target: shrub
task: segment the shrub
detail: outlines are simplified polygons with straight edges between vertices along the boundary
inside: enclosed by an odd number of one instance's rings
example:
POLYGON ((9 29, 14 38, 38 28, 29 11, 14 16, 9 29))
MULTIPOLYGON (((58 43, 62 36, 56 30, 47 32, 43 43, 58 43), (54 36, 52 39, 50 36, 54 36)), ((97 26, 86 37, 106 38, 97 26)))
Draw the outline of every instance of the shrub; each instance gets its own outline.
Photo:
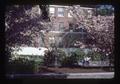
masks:
POLYGON ((65 57, 62 62, 62 66, 71 67, 75 66, 78 62, 76 61, 78 61, 76 53, 72 52, 71 56, 65 57))
POLYGON ((92 54, 91 57, 93 61, 101 61, 101 59, 102 55, 98 52, 95 52, 95 51, 90 54, 92 54))
POLYGON ((44 59, 44 65, 47 66, 55 66, 55 58, 57 58, 57 63, 60 67, 62 61, 66 55, 65 52, 60 49, 56 49, 58 50, 47 51, 45 54, 44 59))
POLYGON ((55 59, 55 55, 53 49, 52 51, 48 50, 50 51, 46 51, 46 52, 43 59, 44 61, 44 65, 46 66, 50 66, 54 64, 55 59))
POLYGON ((79 49, 75 50, 77 51, 71 52, 71 55, 63 59, 62 64, 62 66, 66 66, 71 67, 78 65, 78 62, 82 60, 83 60, 86 55, 83 50, 79 49))
POLYGON ((62 61, 66 56, 66 54, 63 50, 59 49, 57 50, 58 56, 58 61, 60 64, 61 66, 62 61))
POLYGON ((93 52, 91 51, 90 50, 87 54, 87 56, 91 57, 91 60, 94 60, 93 52))
POLYGON ((28 60, 24 58, 18 58, 20 59, 11 60, 8 65, 7 68, 7 73, 20 73, 18 74, 23 73, 34 73, 35 71, 35 62, 33 61, 28 60))
POLYGON ((83 50, 79 49, 78 48, 75 52, 75 53, 77 57, 77 61, 83 60, 85 56, 85 54, 83 50))

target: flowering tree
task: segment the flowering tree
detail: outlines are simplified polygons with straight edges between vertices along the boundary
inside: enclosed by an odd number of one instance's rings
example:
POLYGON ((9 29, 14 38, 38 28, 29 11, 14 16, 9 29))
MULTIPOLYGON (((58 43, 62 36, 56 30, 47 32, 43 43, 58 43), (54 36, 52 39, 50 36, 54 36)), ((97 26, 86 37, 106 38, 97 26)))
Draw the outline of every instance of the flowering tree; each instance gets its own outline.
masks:
POLYGON ((109 60, 114 59, 113 57, 113 53, 114 45, 113 47, 114 39, 114 15, 101 15, 103 16, 99 15, 95 16, 93 12, 88 10, 89 11, 82 10, 82 9, 78 4, 77 6, 73 6, 69 7, 68 11, 69 10, 71 11, 71 15, 72 15, 74 19, 72 23, 73 24, 79 26, 74 28, 80 28, 78 27, 83 26, 83 28, 87 30, 87 40, 84 44, 88 45, 86 46, 94 49, 96 50, 94 51, 100 52, 104 55, 108 55, 109 56, 109 60))
POLYGON ((48 24, 44 24, 48 22, 49 22, 48 11, 48 6, 46 5, 8 5, 7 7, 6 5, 5 18, 5 31, 6 43, 6 47, 5 49, 6 53, 5 53, 7 58, 6 59, 7 63, 9 60, 10 57, 11 59, 13 48, 11 47, 16 47, 16 45, 19 51, 19 46, 24 45, 38 47, 38 37, 41 36, 41 40, 43 41, 42 43, 44 44, 44 40, 43 38, 44 36, 42 32, 40 31, 42 30, 46 30, 48 24))
POLYGON ((14 5, 12 6, 8 6, 6 7, 5 18, 5 25, 6 29, 5 27, 6 40, 6 44, 10 46, 25 44, 29 45, 33 44, 33 46, 37 46, 34 44, 36 44, 34 38, 35 40, 35 37, 39 36, 40 30, 47 29, 45 26, 44 22, 48 21, 49 19, 47 15, 47 7, 49 6, 43 5, 14 5))

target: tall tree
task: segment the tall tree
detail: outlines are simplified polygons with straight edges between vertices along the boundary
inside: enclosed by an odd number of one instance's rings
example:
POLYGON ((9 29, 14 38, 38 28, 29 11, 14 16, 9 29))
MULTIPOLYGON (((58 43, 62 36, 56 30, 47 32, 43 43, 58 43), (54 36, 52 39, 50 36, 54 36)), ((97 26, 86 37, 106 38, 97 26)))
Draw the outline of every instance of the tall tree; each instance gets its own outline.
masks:
POLYGON ((47 5, 8 5, 7 7, 6 5, 5 18, 5 30, 6 46, 5 50, 6 58, 6 62, 8 62, 8 61, 11 56, 11 51, 13 50, 12 47, 14 47, 18 46, 19 49, 19 46, 24 45, 37 47, 38 45, 38 40, 39 36, 41 36, 41 40, 42 40, 44 44, 44 40, 43 38, 44 36, 42 32, 41 31, 41 30, 45 30, 48 28, 45 26, 49 24, 45 24, 43 23, 48 23, 49 21, 47 6, 48 7, 47 5))

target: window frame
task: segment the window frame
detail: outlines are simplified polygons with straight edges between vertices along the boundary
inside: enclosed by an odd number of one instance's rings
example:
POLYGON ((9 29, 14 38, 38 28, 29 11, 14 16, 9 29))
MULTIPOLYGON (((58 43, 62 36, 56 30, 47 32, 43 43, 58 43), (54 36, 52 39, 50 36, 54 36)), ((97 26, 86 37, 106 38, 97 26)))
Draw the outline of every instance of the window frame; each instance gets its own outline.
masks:
POLYGON ((65 13, 64 15, 65 9, 62 7, 58 7, 57 16, 60 17, 64 17, 65 13), (60 10, 61 8, 62 10, 63 11, 60 10))
POLYGON ((55 7, 51 7, 50 6, 49 11, 50 16, 55 16, 55 7), (52 9, 53 9, 53 10, 52 11, 52 9))

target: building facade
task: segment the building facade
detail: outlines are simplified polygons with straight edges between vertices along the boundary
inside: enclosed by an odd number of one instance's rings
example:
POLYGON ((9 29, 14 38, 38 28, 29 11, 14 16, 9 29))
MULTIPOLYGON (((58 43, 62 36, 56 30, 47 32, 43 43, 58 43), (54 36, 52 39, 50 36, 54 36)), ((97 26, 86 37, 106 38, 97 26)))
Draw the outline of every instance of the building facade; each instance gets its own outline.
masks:
MULTIPOLYGON (((74 31, 72 30, 71 32, 70 27, 71 27, 70 24, 71 23, 74 21, 74 15, 73 15, 71 10, 70 12, 70 6, 53 5, 50 5, 49 9, 49 13, 51 26, 49 30, 49 32, 45 32, 44 35, 44 47, 48 47, 46 48, 50 47, 55 46, 59 47, 64 48, 76 47, 79 40, 80 41, 85 41, 87 34, 86 36, 86 32, 82 26, 78 31, 74 31)), ((85 11, 91 14, 90 15, 94 14, 93 13, 94 8, 93 10, 93 8, 81 7, 80 8, 82 9, 77 9, 81 11, 85 11)), ((83 47, 83 44, 81 44, 81 47, 83 47)), ((81 13, 81 14, 85 14, 83 13, 85 12, 81 13)), ((74 29, 73 27, 72 29, 74 29)))
MULTIPOLYGON (((50 5, 49 9, 49 13, 51 18, 51 22, 53 22, 53 29, 50 30, 55 31, 64 31, 68 29, 69 29, 69 22, 70 24, 73 20, 73 17, 74 15, 70 9, 71 6, 67 6, 57 5, 50 5)), ((92 15, 94 8, 82 7, 79 8, 81 9, 78 8, 78 10, 80 10, 82 15, 83 13, 84 15, 84 11, 88 12, 91 16, 92 15)), ((77 8, 77 5, 76 6, 77 8)))

